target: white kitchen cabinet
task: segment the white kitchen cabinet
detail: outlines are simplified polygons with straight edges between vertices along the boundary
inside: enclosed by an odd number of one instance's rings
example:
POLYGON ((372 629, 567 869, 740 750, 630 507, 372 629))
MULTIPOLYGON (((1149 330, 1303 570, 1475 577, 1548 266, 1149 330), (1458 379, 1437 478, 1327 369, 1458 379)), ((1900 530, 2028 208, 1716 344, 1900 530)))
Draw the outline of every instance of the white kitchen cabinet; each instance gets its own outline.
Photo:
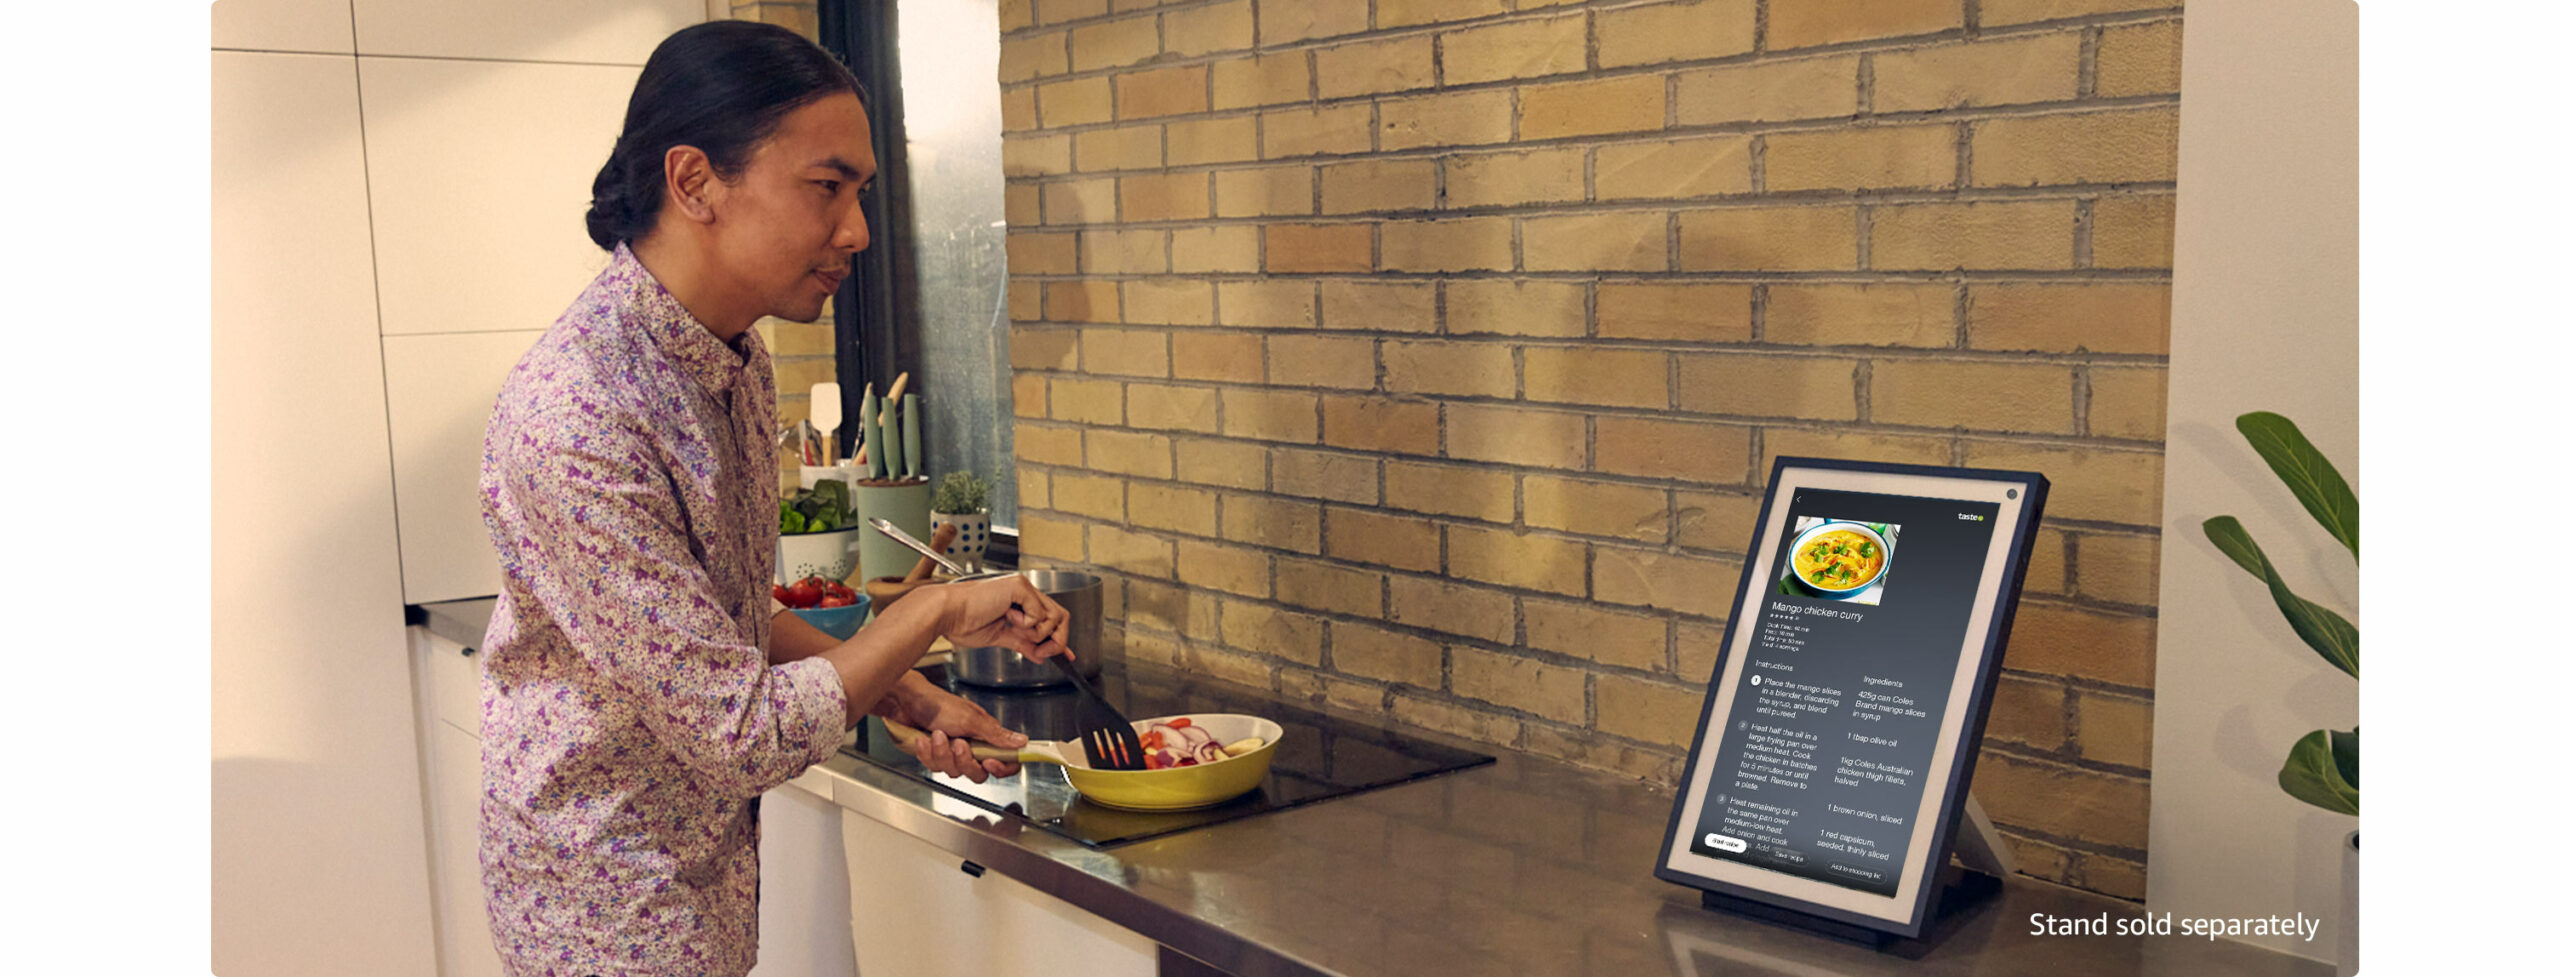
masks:
POLYGON ((353 54, 355 37, 347 0, 220 0, 210 6, 211 46, 215 49, 286 52, 353 54))
POLYGON ((908 977, 1046 977, 1070 973, 1080 977, 1155 977, 1159 950, 1154 942, 1085 910, 992 871, 974 877, 961 869, 963 859, 861 814, 847 811, 842 817, 856 955, 863 974, 908 977))
POLYGON ((409 603, 418 604, 491 596, 500 590, 500 577, 493 549, 482 526, 478 486, 484 434, 492 406, 510 368, 542 334, 541 329, 517 332, 390 336, 383 339, 383 366, 388 399, 404 590, 409 603))
POLYGON ((803 780, 766 792, 761 803, 759 941, 758 962, 749 977, 819 977, 857 973, 850 918, 850 890, 840 822, 846 815, 828 796, 829 786, 823 775, 804 774, 803 780))
MULTIPOLYGON (((704 0, 499 0, 353 0, 354 20, 361 53, 372 55, 578 62, 642 65, 660 40, 672 32, 705 19, 704 0)), ((339 0, 341 15, 349 5, 339 0)))
POLYGON ((426 769, 430 883, 434 896, 438 964, 442 977, 501 977, 503 972, 488 925, 477 854, 480 787, 479 654, 418 627, 411 629, 412 657, 419 690, 420 737, 426 769))
POLYGON ((595 177, 614 144, 638 71, 637 67, 397 58, 359 58, 382 333, 398 335, 539 330, 554 322, 610 258, 587 237, 585 221, 595 177))

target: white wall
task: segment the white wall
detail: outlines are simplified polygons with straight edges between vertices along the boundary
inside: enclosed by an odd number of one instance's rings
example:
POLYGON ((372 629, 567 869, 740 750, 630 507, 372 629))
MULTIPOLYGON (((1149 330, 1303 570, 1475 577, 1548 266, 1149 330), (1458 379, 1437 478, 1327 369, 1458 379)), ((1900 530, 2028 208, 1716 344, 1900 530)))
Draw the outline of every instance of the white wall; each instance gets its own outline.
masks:
POLYGON ((2189 0, 2185 16, 2148 887, 2149 909, 2187 916, 2288 916, 2298 911, 2326 920, 2316 943, 2278 937, 2250 941, 2295 955, 2333 960, 2341 845, 2356 820, 2309 807, 2285 794, 2273 782, 2292 743, 2308 730, 2358 725, 2357 685, 2306 648, 2278 615, 2264 589, 2214 550, 2198 526, 2211 515, 2234 514, 2249 529, 2294 589, 2354 620, 2357 592, 2354 560, 2309 519, 2231 425, 2240 413, 2269 409, 2291 417, 2355 484, 2358 458, 2357 257, 2357 7, 2346 0, 2189 0))

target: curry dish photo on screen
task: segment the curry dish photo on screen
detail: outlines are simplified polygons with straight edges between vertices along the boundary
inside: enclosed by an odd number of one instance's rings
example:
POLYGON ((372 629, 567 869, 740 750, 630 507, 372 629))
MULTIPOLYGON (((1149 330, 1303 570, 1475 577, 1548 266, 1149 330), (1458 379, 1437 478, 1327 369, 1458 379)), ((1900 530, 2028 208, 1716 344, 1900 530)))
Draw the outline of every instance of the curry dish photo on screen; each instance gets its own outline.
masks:
POLYGON ((1879 604, 1901 527, 1888 523, 1864 523, 1809 516, 1796 519, 1777 574, 1781 594, 1865 604, 1879 604))

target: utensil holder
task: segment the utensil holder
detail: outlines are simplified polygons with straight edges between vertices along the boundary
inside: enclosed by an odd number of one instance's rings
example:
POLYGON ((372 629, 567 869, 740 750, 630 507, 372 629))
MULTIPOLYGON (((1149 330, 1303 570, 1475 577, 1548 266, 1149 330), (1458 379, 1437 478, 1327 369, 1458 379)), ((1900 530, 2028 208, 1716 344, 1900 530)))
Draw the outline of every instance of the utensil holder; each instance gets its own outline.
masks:
POLYGON ((921 539, 930 536, 930 487, 928 479, 920 477, 906 480, 865 480, 856 482, 852 488, 860 515, 858 552, 859 566, 864 577, 903 576, 915 564, 916 553, 869 525, 869 518, 883 518, 904 532, 921 539))

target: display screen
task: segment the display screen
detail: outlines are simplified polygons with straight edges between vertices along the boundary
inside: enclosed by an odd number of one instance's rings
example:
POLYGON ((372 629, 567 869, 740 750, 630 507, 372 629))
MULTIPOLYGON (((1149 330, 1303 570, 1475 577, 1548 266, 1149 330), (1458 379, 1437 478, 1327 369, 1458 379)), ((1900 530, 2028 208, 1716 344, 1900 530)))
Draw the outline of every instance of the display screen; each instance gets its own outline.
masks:
POLYGON ((1761 556, 1771 562, 1753 633, 1734 643, 1735 695, 1722 727, 1707 734, 1717 742, 1708 776, 1691 787, 1705 795, 1689 848, 1693 853, 1879 895, 1895 894, 1927 787, 1999 513, 1998 503, 1798 488, 1775 503, 1784 510, 1779 547, 1761 556))

